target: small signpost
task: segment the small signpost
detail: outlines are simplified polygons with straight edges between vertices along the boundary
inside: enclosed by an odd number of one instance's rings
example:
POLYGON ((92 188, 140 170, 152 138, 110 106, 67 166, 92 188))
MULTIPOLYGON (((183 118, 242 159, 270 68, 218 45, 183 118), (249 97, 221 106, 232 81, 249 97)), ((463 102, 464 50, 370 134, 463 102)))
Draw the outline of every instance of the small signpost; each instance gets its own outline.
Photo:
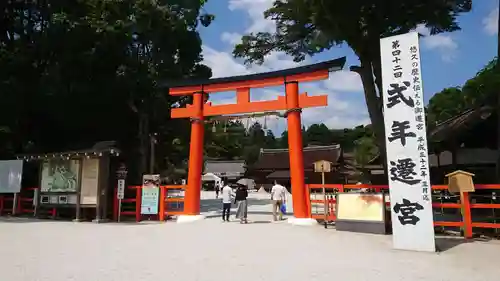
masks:
MULTIPOLYGON (((473 179, 474 174, 462 170, 458 170, 448 174, 444 176, 448 177, 448 189, 450 193, 459 193, 460 195, 461 210, 462 216, 468 220, 470 220, 470 212, 466 206, 468 203, 469 197, 463 193, 474 192, 475 190, 473 179), (467 215, 469 218, 466 218, 467 215)), ((473 233, 466 233, 470 231, 465 226, 463 229, 466 237, 471 237, 473 233)))
POLYGON ((313 163, 314 167, 314 172, 317 172, 322 174, 322 189, 324 201, 324 222, 325 228, 327 227, 328 211, 328 201, 326 196, 325 179, 325 173, 331 172, 331 162, 325 160, 321 160, 313 163))
POLYGON ((154 215, 158 214, 159 195, 160 183, 160 175, 156 174, 157 175, 143 175, 143 180, 141 202, 141 214, 146 215, 154 215))
POLYGON ((118 209, 118 215, 117 219, 119 223, 121 218, 121 213, 122 199, 124 199, 125 187, 125 181, 127 173, 126 167, 123 163, 116 172, 118 181, 117 189, 118 209))

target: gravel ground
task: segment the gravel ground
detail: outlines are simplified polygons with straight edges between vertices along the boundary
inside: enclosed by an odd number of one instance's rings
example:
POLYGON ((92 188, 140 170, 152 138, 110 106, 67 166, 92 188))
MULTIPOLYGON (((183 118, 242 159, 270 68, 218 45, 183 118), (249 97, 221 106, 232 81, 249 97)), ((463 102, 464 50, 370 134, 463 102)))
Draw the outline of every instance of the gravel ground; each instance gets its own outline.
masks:
POLYGON ((444 281, 449 280, 458 281, 497 280, 500 273, 500 242, 478 242, 459 244, 460 240, 438 240, 439 245, 447 250, 438 254, 420 253, 391 250, 391 236, 385 236, 340 232, 320 227, 305 227, 293 226, 285 222, 271 223, 267 196, 253 193, 249 216, 251 223, 243 226, 237 222, 223 223, 217 215, 217 207, 221 204, 209 194, 204 194, 202 206, 209 219, 191 224, 159 223, 117 223, 102 224, 6 219, 0 221, 0 281, 64 281, 68 280, 87 281, 177 280, 181 281, 204 280, 210 281, 239 280, 243 281, 272 280, 302 281, 309 280, 344 280, 348 281, 367 280, 401 281, 408 280, 444 281))

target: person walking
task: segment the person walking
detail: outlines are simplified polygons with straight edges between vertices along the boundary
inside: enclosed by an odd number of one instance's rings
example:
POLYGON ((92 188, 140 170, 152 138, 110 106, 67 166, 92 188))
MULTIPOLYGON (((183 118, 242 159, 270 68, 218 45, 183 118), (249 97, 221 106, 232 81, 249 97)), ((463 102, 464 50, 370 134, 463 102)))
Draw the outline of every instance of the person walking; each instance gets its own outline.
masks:
POLYGON ((218 199, 220 190, 221 188, 221 184, 219 182, 215 182, 214 187, 215 191, 216 199, 218 199))
POLYGON ((278 217, 278 211, 279 213, 279 220, 283 220, 283 214, 281 210, 282 206, 282 204, 286 203, 286 188, 282 185, 280 185, 276 180, 275 183, 272 188, 271 191, 272 208, 273 216, 273 221, 277 221, 278 217))
POLYGON ((246 186, 239 186, 237 190, 236 189, 235 201, 237 205, 236 218, 240 219, 240 223, 248 223, 247 219, 248 203, 247 199, 248 195, 248 191, 246 186))
POLYGON ((230 215, 231 206, 233 198, 235 197, 232 189, 229 185, 229 183, 222 188, 222 219, 227 222, 229 221, 230 215))

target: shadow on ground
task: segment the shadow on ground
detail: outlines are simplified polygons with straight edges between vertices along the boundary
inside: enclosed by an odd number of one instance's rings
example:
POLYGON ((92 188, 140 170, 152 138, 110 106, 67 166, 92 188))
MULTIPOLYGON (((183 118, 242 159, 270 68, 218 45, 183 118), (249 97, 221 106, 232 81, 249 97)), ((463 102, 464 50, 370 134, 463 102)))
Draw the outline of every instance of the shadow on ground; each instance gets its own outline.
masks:
POLYGON ((436 240, 436 248, 438 252, 444 252, 462 244, 471 243, 475 241, 476 240, 469 239, 465 239, 462 237, 437 237, 436 240))
POLYGON ((37 223, 41 222, 48 221, 50 220, 39 219, 35 218, 21 217, 0 217, 0 223, 37 223))
MULTIPOLYGON (((202 199, 201 202, 200 208, 201 212, 208 212, 217 211, 221 209, 222 207, 222 200, 220 199, 202 199)), ((254 206, 260 206, 269 205, 271 204, 270 200, 254 199, 248 199, 248 203, 249 207, 254 206)))

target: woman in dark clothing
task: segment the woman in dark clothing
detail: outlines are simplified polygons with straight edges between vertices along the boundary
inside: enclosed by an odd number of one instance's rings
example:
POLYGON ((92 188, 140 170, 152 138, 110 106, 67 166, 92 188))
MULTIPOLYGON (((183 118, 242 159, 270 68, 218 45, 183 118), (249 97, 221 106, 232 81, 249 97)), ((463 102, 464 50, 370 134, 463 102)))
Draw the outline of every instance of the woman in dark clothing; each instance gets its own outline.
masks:
POLYGON ((248 206, 247 201, 248 194, 247 187, 245 186, 239 186, 236 191, 235 200, 235 201, 237 205, 236 218, 240 219, 240 223, 248 223, 247 218, 247 210, 248 206))

